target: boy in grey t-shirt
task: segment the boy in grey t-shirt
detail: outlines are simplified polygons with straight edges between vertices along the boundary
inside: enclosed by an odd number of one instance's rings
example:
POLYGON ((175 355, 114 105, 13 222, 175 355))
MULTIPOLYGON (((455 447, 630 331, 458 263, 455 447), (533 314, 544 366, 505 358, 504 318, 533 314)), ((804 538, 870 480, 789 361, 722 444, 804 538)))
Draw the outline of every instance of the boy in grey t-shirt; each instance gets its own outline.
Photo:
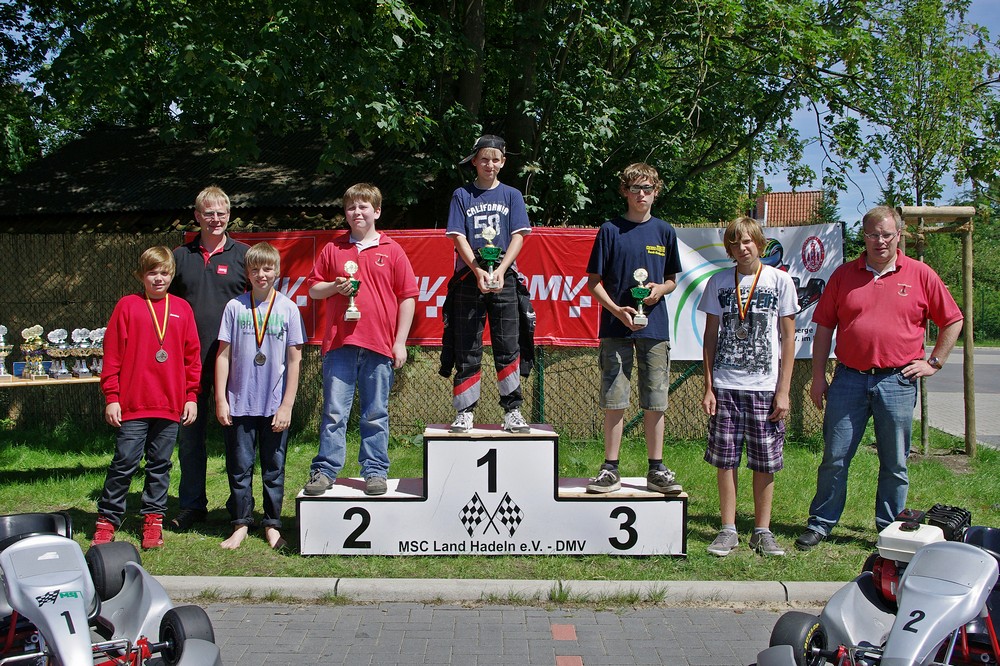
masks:
POLYGON ((244 541, 253 522, 253 502, 252 487, 253 469, 259 446, 263 490, 264 536, 273 549, 286 545, 279 531, 284 487, 284 467, 288 430, 298 386, 302 348, 305 338, 301 315, 296 305, 275 288, 280 272, 280 253, 268 243, 260 243, 247 250, 246 267, 252 290, 232 300, 226 305, 219 333, 219 348, 215 373, 216 415, 223 428, 226 451, 226 464, 231 493, 227 505, 234 527, 232 535, 220 544, 223 549, 235 549, 244 541))

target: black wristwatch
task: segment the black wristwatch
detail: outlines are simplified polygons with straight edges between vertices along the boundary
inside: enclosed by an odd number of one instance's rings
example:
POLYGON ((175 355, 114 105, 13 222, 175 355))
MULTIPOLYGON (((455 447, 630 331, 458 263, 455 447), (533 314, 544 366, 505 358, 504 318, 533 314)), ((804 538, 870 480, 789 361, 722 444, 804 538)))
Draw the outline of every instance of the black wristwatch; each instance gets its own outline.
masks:
POLYGON ((931 356, 927 361, 928 365, 932 367, 937 370, 941 369, 943 365, 939 358, 935 356, 931 356))

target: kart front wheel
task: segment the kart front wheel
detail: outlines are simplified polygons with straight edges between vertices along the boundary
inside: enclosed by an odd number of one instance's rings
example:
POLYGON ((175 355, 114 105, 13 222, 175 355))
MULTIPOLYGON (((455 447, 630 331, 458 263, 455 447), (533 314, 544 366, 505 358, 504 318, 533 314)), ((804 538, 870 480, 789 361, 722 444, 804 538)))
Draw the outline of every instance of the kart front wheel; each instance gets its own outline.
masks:
POLYGON ((199 639, 214 643, 215 639, 213 627, 207 613, 200 607, 192 605, 173 607, 165 613, 160 623, 160 641, 166 643, 162 652, 163 660, 169 666, 173 666, 179 663, 183 653, 184 643, 190 639, 199 639))
POLYGON ((137 549, 133 544, 124 541, 106 543, 93 546, 89 549, 85 557, 98 596, 102 601, 106 601, 116 596, 121 590, 124 584, 124 570, 127 562, 134 562, 141 565, 141 559, 137 549))
POLYGON ((821 666, 826 663, 826 659, 818 651, 827 649, 827 637, 818 616, 802 612, 792 611, 783 615, 779 618, 772 631, 769 645, 773 647, 779 645, 787 645, 792 647, 795 655, 796 666, 821 666))

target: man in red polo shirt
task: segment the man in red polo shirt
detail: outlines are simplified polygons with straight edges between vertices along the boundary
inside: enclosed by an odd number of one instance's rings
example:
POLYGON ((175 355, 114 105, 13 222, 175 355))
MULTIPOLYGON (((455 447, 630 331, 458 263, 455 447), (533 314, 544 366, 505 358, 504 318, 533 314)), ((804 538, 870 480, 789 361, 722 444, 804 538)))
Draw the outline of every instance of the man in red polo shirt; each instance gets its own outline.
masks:
POLYGON ((169 523, 174 529, 187 530, 194 524, 205 520, 207 512, 206 477, 207 469, 206 426, 209 420, 214 421, 214 401, 209 400, 213 392, 215 361, 219 345, 218 338, 223 312, 229 300, 246 292, 249 287, 245 265, 245 256, 249 246, 229 238, 227 231, 230 215, 230 199, 220 187, 210 185, 196 196, 194 215, 201 232, 189 242, 174 249, 176 273, 169 291, 187 301, 193 310, 201 344, 202 367, 201 391, 198 397, 198 416, 194 423, 180 428, 179 447, 180 479, 179 490, 180 512, 169 523))
POLYGON ((824 453, 807 527, 794 543, 801 550, 810 550, 827 537, 840 518, 846 502, 848 469, 869 420, 873 417, 879 465, 875 512, 878 530, 885 528, 905 508, 908 486, 907 466, 918 378, 932 376, 940 369, 957 341, 964 317, 939 276, 928 265, 907 257, 897 249, 903 227, 901 216, 892 207, 880 206, 869 211, 862 220, 866 252, 835 270, 812 316, 817 328, 813 344, 813 377, 810 395, 816 407, 824 410, 824 453), (936 343, 928 358, 924 359, 924 337, 928 319, 940 328, 936 343), (825 372, 835 329, 838 336, 836 348, 837 365, 832 382, 828 385, 825 372))

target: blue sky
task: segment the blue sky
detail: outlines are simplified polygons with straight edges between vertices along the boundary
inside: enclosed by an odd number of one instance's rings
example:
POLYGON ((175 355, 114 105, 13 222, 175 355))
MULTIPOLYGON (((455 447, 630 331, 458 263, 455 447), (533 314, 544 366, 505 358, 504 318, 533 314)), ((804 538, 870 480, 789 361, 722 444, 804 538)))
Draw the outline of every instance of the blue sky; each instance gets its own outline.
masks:
MULTIPOLYGON (((880 194, 880 177, 872 173, 863 174, 855 170, 848 173, 848 191, 839 194, 839 207, 841 218, 848 223, 858 222, 867 210, 873 206, 880 194)), ((972 0, 967 21, 987 27, 994 42, 1000 35, 1000 0, 972 0)), ((802 109, 797 113, 794 124, 803 138, 815 137, 815 113, 810 109, 802 109)), ((817 175, 822 173, 824 153, 817 144, 810 144, 805 153, 805 160, 817 175)), ((791 191, 784 173, 765 175, 765 183, 775 191, 791 191)), ((960 188, 955 187, 950 176, 945 179, 945 191, 940 203, 948 203, 960 188)), ((812 184, 801 189, 820 189, 821 183, 818 177, 812 184)))

